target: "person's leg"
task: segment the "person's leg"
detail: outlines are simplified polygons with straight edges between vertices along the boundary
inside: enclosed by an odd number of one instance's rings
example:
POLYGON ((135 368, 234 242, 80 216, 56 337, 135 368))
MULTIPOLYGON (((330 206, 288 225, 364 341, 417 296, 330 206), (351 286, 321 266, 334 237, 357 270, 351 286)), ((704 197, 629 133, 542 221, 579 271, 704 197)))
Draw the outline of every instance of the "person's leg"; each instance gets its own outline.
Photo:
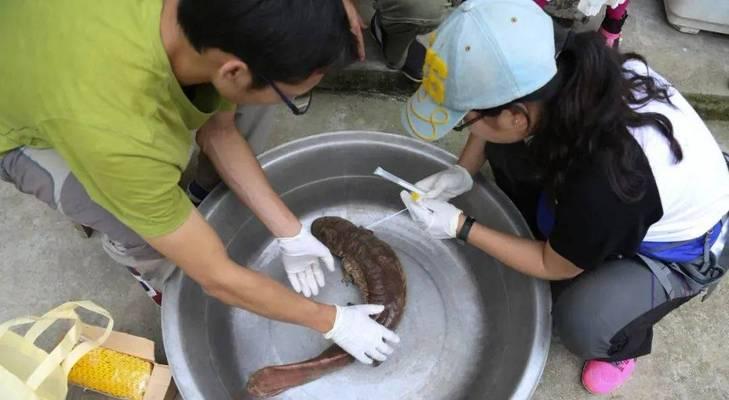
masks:
POLYGON ((606 17, 615 20, 619 20, 623 18, 627 12, 627 10, 630 0, 626 0, 621 4, 617 5, 615 8, 611 7, 607 7, 606 12, 606 17))
POLYGON ((600 34, 605 38, 606 44, 610 47, 618 47, 620 38, 621 36, 622 28, 627 18, 627 8, 629 4, 629 0, 627 0, 614 8, 608 6, 606 9, 606 13, 599 30, 600 34))
MULTIPOLYGON (((692 298, 693 294, 671 300, 661 285, 650 270, 639 260, 625 259, 608 262, 594 270, 585 272, 570 282, 557 293, 553 309, 555 329, 565 347, 575 354, 588 361, 583 372, 583 383, 588 390, 594 393, 606 393, 616 388, 628 378, 634 366, 634 358, 651 353, 653 332, 652 327, 667 314, 692 298)), ((674 273, 670 277, 676 287, 686 287, 681 275, 674 273)))
MULTIPOLYGON (((236 110, 236 125, 238 130, 252 148, 253 152, 257 155, 264 151, 267 147, 272 129, 274 107, 269 105, 263 106, 248 105, 244 106, 239 106, 236 110)), ((212 163, 205 154, 201 152, 198 156, 198 164, 194 179, 188 187, 188 194, 195 203, 200 203, 207 195, 211 191, 222 181, 212 163)))
POLYGON ((413 80, 422 79, 422 67, 424 62, 425 50, 415 39, 417 35, 424 34, 435 30, 444 18, 451 3, 449 0, 375 0, 375 6, 376 12, 370 25, 370 29, 382 48, 388 66, 395 69, 401 69, 408 75, 420 75, 408 77, 413 80))
POLYGON ((90 227, 103 234, 102 241, 104 250, 116 261, 125 266, 140 282, 147 293, 159 304, 164 283, 174 270, 175 266, 150 246, 138 235, 100 206, 91 200, 83 187, 71 172, 63 159, 52 149, 19 148, 7 154, 0 159, 0 178, 15 185, 19 191, 32 195, 65 215, 75 223, 90 227))

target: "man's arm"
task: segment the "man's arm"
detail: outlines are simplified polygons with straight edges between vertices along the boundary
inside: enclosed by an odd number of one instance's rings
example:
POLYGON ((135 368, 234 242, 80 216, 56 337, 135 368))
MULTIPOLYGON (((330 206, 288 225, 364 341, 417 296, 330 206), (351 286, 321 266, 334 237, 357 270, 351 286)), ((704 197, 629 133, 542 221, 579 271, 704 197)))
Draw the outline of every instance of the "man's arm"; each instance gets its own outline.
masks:
POLYGON ((284 267, 290 282, 296 291, 302 293, 307 297, 318 294, 319 288, 325 286, 325 279, 321 264, 330 270, 334 271, 334 260, 329 250, 311 234, 308 229, 303 229, 299 221, 273 190, 249 145, 241 136, 234 123, 234 112, 221 112, 212 117, 198 132, 197 140, 202 150, 208 157, 226 184, 237 196, 277 238, 282 252, 284 267))
POLYGON ((385 361, 394 349, 389 345, 400 341, 395 333, 376 322, 370 316, 380 314, 385 306, 369 304, 343 307, 319 304, 296 294, 264 275, 240 266, 228 258, 222 242, 195 208, 183 225, 170 234, 145 239, 157 250, 184 270, 186 274, 199 283, 207 293, 230 305, 242 308, 268 318, 305 326, 319 331, 362 363, 370 364, 374 361, 385 361))
POLYGON ((323 333, 329 331, 334 323, 336 310, 334 306, 316 303, 296 294, 265 275, 240 266, 229 258, 221 240, 195 208, 184 224, 172 233, 154 238, 146 238, 147 242, 170 260, 183 269, 186 274, 201 285, 205 292, 227 304, 245 309, 268 318, 293 323, 311 328, 323 333))
POLYGON ((210 159, 223 180, 238 197, 276 237, 292 237, 298 234, 302 228, 298 219, 288 208, 271 187, 251 148, 236 129, 234 121, 234 112, 219 112, 212 117, 198 132, 196 140, 201 149, 210 159))

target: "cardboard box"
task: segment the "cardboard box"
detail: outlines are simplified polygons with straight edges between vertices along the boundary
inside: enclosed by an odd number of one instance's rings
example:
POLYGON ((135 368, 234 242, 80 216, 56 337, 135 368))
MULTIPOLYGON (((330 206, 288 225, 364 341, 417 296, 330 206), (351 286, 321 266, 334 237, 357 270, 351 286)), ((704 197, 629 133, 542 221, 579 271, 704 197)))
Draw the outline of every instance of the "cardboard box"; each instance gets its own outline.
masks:
MULTIPOLYGON (((120 332, 113 331, 101 347, 114 351, 125 354, 150 362, 152 365, 152 372, 145 389, 143 400, 174 400, 177 395, 177 389, 172 378, 171 371, 167 365, 157 363, 155 359, 155 346, 154 342, 148 339, 120 332)), ((87 339, 95 340, 103 335, 104 329, 95 326, 84 324, 82 331, 82 336, 87 339)))

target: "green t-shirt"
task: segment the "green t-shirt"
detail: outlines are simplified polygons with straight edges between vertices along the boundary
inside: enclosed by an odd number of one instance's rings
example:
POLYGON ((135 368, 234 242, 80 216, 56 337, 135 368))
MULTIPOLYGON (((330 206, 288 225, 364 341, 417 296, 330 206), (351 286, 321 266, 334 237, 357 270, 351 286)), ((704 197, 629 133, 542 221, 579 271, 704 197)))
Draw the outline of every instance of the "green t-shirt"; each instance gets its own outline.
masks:
POLYGON ((22 146, 55 149, 66 161, 91 198, 140 235, 154 237, 172 232, 186 220, 191 210, 191 203, 177 184, 191 154, 193 137, 191 131, 200 127, 213 112, 228 106, 211 86, 204 86, 194 92, 194 105, 184 93, 173 73, 161 41, 160 32, 161 0, 1 0, 0 5, 0 118, 0 154, 22 146))

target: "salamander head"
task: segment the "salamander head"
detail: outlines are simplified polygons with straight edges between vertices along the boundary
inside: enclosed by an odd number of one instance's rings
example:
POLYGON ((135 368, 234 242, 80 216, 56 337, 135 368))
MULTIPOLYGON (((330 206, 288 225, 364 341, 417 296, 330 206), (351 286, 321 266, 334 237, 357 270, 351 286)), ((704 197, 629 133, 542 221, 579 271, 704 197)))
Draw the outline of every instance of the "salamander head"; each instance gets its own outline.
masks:
POLYGON ((351 222, 339 217, 327 217, 329 216, 316 219, 312 224, 311 231, 315 237, 332 250, 332 247, 338 242, 337 238, 341 241, 342 237, 346 237, 345 233, 356 228, 351 222))

